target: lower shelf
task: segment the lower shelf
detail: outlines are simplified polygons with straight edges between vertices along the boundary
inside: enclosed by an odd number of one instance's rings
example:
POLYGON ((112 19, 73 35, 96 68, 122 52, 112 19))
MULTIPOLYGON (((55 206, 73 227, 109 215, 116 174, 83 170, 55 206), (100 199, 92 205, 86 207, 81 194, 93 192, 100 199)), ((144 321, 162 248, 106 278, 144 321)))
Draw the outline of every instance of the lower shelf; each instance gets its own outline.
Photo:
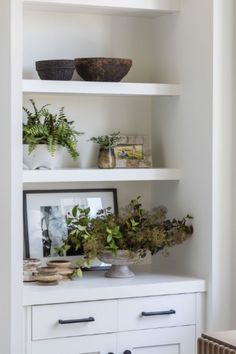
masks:
POLYGON ((180 180, 181 174, 180 169, 152 168, 142 168, 138 169, 73 169, 51 170, 23 170, 23 183, 36 183, 59 182, 96 182, 119 181, 176 181, 180 180))

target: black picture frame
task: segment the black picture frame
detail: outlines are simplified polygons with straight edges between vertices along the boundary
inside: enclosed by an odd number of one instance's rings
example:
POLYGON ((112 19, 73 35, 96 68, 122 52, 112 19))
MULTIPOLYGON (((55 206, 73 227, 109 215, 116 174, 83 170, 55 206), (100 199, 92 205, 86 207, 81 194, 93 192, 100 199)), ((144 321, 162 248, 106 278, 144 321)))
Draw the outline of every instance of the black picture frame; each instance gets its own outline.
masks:
MULTIPOLYGON (((66 216, 61 211, 62 206, 57 204, 58 201, 64 201, 63 210, 65 208, 68 212, 75 205, 79 204, 78 199, 83 199, 83 203, 87 203, 90 205, 81 205, 84 206, 92 206, 93 211, 94 213, 101 208, 112 207, 112 210, 117 216, 118 212, 118 206, 117 189, 113 188, 97 188, 93 189, 67 189, 45 190, 27 190, 23 191, 23 218, 24 232, 25 254, 25 258, 38 258, 46 261, 50 256, 50 260, 59 256, 45 255, 43 244, 43 238, 42 221, 46 217, 42 218, 42 214, 46 212, 49 208, 54 210, 56 208, 57 212, 60 212, 58 217, 55 218, 55 213, 53 219, 59 221, 61 215, 66 216), (72 204, 74 205, 69 205, 71 199, 78 201, 72 204)), ((100 266, 99 264, 95 264, 95 267, 100 266)), ((57 221, 57 230, 59 230, 58 225, 57 221)))

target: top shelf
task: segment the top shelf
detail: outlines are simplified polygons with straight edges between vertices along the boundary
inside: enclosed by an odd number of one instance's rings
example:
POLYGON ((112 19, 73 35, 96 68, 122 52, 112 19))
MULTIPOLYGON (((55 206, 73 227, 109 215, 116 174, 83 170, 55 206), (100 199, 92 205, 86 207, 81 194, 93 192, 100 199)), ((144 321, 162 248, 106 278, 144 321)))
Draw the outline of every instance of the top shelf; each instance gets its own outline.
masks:
POLYGON ((36 93, 59 94, 77 94, 98 95, 121 96, 179 96, 181 93, 181 85, 177 84, 164 84, 142 83, 113 82, 98 82, 76 81, 58 81, 36 80, 23 80, 23 93, 36 93))
POLYGON ((180 11, 180 0, 23 0, 25 9, 41 10, 46 11, 54 11, 73 12, 77 11, 102 13, 106 14, 129 15, 138 16, 142 15, 155 16, 159 14, 166 13, 174 13, 180 11))

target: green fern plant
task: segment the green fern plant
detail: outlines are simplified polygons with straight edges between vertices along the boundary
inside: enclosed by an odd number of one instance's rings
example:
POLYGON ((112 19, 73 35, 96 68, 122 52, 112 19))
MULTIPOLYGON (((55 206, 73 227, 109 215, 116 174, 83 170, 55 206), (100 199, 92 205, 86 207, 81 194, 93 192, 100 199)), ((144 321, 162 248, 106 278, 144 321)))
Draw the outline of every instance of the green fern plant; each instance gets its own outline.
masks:
POLYGON ((84 134, 75 130, 73 121, 68 121, 65 115, 63 106, 58 113, 54 114, 50 113, 48 108, 49 104, 45 105, 39 109, 37 108, 35 103, 33 99, 30 99, 33 108, 32 112, 24 106, 23 109, 26 114, 27 120, 25 124, 23 124, 23 143, 29 145, 29 154, 31 154, 39 144, 46 144, 49 152, 51 156, 54 156, 58 145, 65 147, 72 158, 75 160, 79 157, 79 153, 77 149, 77 141, 79 135, 84 134))

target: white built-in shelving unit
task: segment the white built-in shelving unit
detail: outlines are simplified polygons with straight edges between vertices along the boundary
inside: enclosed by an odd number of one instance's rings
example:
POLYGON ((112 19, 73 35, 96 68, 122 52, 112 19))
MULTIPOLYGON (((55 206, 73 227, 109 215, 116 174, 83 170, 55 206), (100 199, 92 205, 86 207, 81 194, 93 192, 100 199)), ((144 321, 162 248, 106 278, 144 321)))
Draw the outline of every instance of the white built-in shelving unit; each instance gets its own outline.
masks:
MULTIPOLYGON (((83 25, 76 35, 80 38, 81 33, 86 33, 86 29, 98 22, 97 32, 99 32, 101 19, 106 25, 104 32, 100 35, 107 36, 111 24, 107 25, 107 20, 112 15, 111 19, 125 18, 125 26, 135 37, 138 30, 140 20, 146 22, 142 24, 146 43, 150 32, 149 23, 158 15, 177 13, 180 9, 180 0, 128 0, 123 1, 93 0, 24 0, 24 9, 25 13, 24 26, 31 26, 30 22, 40 16, 46 27, 42 24, 41 31, 30 34, 25 28, 24 44, 25 48, 24 71, 22 89, 25 99, 37 97, 44 104, 49 102, 53 96, 53 104, 63 101, 62 96, 67 97, 65 106, 70 108, 70 100, 69 96, 78 98, 78 116, 80 112, 80 104, 85 104, 81 97, 85 96, 98 97, 115 97, 124 98, 124 105, 123 114, 131 115, 128 122, 124 125, 112 128, 114 119, 111 114, 102 121, 105 131, 108 122, 111 129, 125 131, 126 126, 132 135, 132 123, 136 127, 135 116, 140 115, 137 101, 128 104, 129 97, 140 99, 144 98, 143 112, 146 122, 138 123, 140 127, 133 133, 151 135, 151 109, 152 105, 151 101, 147 101, 148 97, 177 97, 181 95, 181 85, 177 83, 157 83, 150 74, 150 81, 146 78, 138 80, 140 74, 149 70, 151 75, 154 68, 150 71, 149 54, 144 52, 144 59, 141 58, 133 77, 121 82, 87 82, 76 79, 72 81, 47 81, 39 80, 35 73, 34 62, 41 58, 49 58, 47 51, 49 44, 46 22, 51 18, 52 30, 55 21, 55 31, 61 32, 56 17, 63 20, 61 16, 65 16, 65 32, 67 36, 65 43, 58 37, 55 41, 55 56, 59 56, 60 49, 57 47, 65 47, 72 57, 74 43, 69 34, 75 32, 69 21, 66 26, 66 21, 74 16, 79 16, 77 23, 89 21, 83 25), (37 49, 39 54, 35 54, 33 48, 35 47, 34 36, 38 38, 38 46, 42 48, 42 53, 37 49), (142 59, 147 67, 142 68, 142 59), (129 21, 134 21, 129 29, 129 21), (126 105, 129 106, 125 114, 126 105)), ((99 182, 152 181, 175 181, 180 179, 180 169, 170 169, 166 166, 156 167, 149 169, 128 169, 111 171, 94 169, 90 162, 86 162, 82 168, 72 170, 50 171, 23 171, 23 183, 37 183, 39 189, 41 183, 66 182, 99 182)), ((123 44, 118 45, 122 56, 132 57, 134 64, 139 61, 139 56, 143 51, 138 40, 138 33, 134 43, 123 37, 124 49, 122 49, 123 44), (134 49, 138 44, 138 49, 134 49)), ((93 30, 91 33, 82 35, 81 42, 87 51, 96 56, 97 52, 86 44, 91 40, 96 47, 108 46, 103 53, 109 52, 109 45, 113 47, 112 51, 115 52, 114 42, 105 41, 89 37, 94 35, 93 30)), ((86 116, 83 120, 88 122, 89 130, 93 136, 93 117, 86 116)), ((99 101, 101 111, 106 110, 107 101, 99 101)), ((120 106, 115 107, 116 102, 114 101, 114 111, 118 111, 120 106)), ((115 41, 120 39, 115 33, 115 41)), ((85 123, 84 131, 88 130, 85 123)), ((75 114, 75 107, 71 114, 75 114)), ((54 53, 51 47, 49 52, 54 53)), ((99 134, 103 134, 100 129, 99 134)))
MULTIPOLYGON (((5 48, 0 59, 2 70, 1 85, 2 101, 2 136, 0 141, 1 161, 3 168, 0 187, 1 197, 4 201, 1 211, 2 251, 0 265, 4 269, 0 307, 2 318, 0 326, 0 351, 4 353, 22 354, 27 352, 20 347, 22 334, 18 327, 22 322, 22 270, 23 234, 20 230, 22 221, 22 189, 96 188, 117 187, 120 207, 133 197, 139 195, 145 196, 145 206, 166 205, 173 216, 181 216, 188 213, 194 216, 194 236, 182 246, 172 250, 169 257, 153 257, 154 270, 169 272, 176 271, 206 279, 209 284, 207 300, 207 314, 209 328, 227 328, 235 326, 235 305, 233 300, 234 272, 232 230, 232 149, 230 137, 232 133, 232 72, 232 31, 234 18, 233 1, 173 0, 11 0, 11 7, 7 1, 0 1, 1 45, 5 48), (33 98, 39 106, 49 103, 55 112, 64 105, 68 118, 75 121, 79 130, 87 133, 79 139, 80 158, 76 169, 55 171, 22 171, 21 156, 22 141, 21 130, 21 96, 25 106, 29 105, 29 99, 33 98), (82 82, 76 75, 71 82, 40 82, 35 69, 35 60, 71 58, 93 56, 132 58, 133 66, 122 82, 105 84, 82 82), (153 169, 140 169, 103 171, 96 169, 96 146, 87 142, 91 137, 119 130, 126 135, 151 135, 152 141, 153 169), (23 51, 23 83, 21 59, 23 51), (23 27, 23 46, 21 36, 23 27)), ((45 299, 50 288, 43 288, 45 299)))

